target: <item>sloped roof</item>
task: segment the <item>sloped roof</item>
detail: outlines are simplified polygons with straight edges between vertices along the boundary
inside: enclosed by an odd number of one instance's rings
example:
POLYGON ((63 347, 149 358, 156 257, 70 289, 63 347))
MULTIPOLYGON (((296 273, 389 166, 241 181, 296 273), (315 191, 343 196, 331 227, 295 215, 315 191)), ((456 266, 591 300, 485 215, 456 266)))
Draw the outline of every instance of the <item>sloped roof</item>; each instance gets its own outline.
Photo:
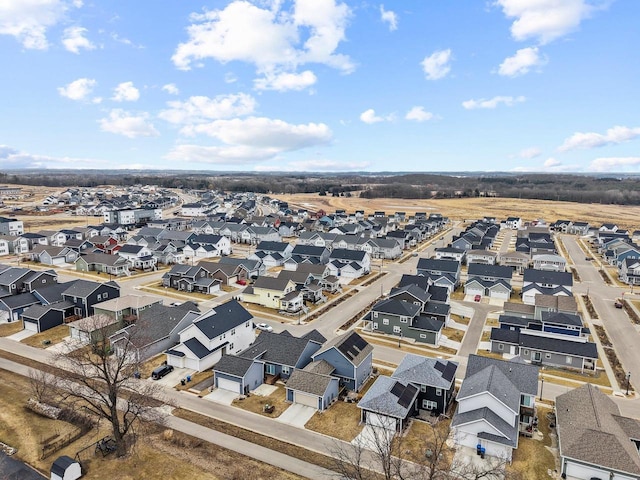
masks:
POLYGON ((295 369, 287 381, 286 388, 318 396, 323 396, 330 384, 336 378, 329 375, 317 373, 300 369, 295 369))
POLYGON ((637 449, 631 439, 639 440, 640 424, 637 420, 621 416, 618 406, 595 386, 591 384, 586 384, 581 387, 560 395, 556 399, 557 432, 559 440, 560 455, 592 464, 640 476, 640 456, 637 449))
POLYGON ((421 308, 419 305, 404 301, 391 298, 392 299, 386 299, 378 302, 372 307, 372 311, 388 313, 395 315, 413 317, 417 315, 421 308))
POLYGON ((455 380, 455 376, 458 366, 457 362, 426 357, 414 354, 406 354, 392 375, 392 378, 399 379, 414 384, 431 386, 448 390, 455 380))
POLYGON ((218 372, 238 377, 243 377, 254 363, 252 359, 240 357, 235 355, 223 355, 221 359, 216 364, 214 367, 214 372, 218 372))
POLYGON ((520 392, 530 395, 536 395, 538 390, 538 368, 534 365, 504 360, 497 359, 471 354, 468 360, 466 374, 467 377, 472 375, 490 366, 496 366, 511 381, 520 392))
POLYGON ((223 304, 215 307, 207 312, 203 313, 197 318, 193 322, 210 340, 252 319, 253 315, 250 313, 235 300, 231 300, 223 304))
POLYGON ((517 426, 509 424, 487 407, 483 407, 478 409, 468 411, 462 413, 456 412, 450 426, 455 427, 481 420, 483 420, 502 433, 505 436, 500 436, 484 432, 479 432, 478 437, 483 438, 515 448, 517 446, 518 434, 517 426))
POLYGON ((415 386, 401 380, 385 376, 379 376, 362 398, 358 404, 358 408, 367 410, 389 416, 402 419, 406 418, 418 394, 419 390, 415 386))
MULTIPOLYGON (((295 367, 308 343, 315 340, 302 337, 295 337, 285 330, 279 333, 271 332, 261 332, 254 344, 239 354, 239 356, 253 359, 257 358, 266 362, 295 367)), ((319 345, 319 342, 314 342, 319 345)))
POLYGON ((335 337, 324 344, 323 347, 314 354, 313 359, 332 348, 334 348, 340 352, 349 362, 356 366, 360 365, 368 356, 372 354, 373 346, 364 339, 355 331, 350 331, 352 332, 335 337))

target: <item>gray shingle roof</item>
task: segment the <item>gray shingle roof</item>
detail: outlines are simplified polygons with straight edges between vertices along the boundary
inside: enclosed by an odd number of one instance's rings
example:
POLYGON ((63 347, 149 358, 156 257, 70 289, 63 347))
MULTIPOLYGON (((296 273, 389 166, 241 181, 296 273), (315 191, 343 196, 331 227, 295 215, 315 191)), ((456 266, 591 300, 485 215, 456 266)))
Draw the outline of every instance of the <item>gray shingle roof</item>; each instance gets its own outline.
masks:
POLYGON ((194 325, 198 327, 209 339, 213 339, 226 332, 252 319, 253 315, 250 313, 235 300, 231 300, 221 305, 217 306, 202 314, 194 320, 194 325))
POLYGON ((455 380, 455 373, 458 367, 458 363, 451 361, 431 358, 413 354, 406 354, 392 375, 392 378, 394 378, 418 385, 425 385, 448 390, 455 380), (443 368, 435 368, 438 363, 445 367, 443 368))
POLYGON ((544 271, 533 269, 525 269, 523 275, 523 282, 530 282, 540 284, 547 284, 569 286, 573 286, 573 278, 571 273, 565 272, 544 271))
POLYGON ((138 321, 134 324, 143 329, 140 340, 135 339, 134 343, 146 344, 150 344, 159 340, 167 337, 183 318, 190 312, 199 313, 198 307, 193 302, 186 302, 178 306, 165 306, 160 304, 156 304, 140 312, 138 321))
POLYGON ((334 348, 340 352, 349 362, 356 366, 360 365, 373 351, 373 346, 365 340, 356 332, 352 331, 352 332, 336 337, 325 343, 323 347, 314 354, 314 358, 318 356, 332 348, 334 348))
POLYGON ((223 355, 221 359, 216 364, 214 368, 214 372, 218 372, 238 377, 244 377, 254 362, 252 359, 245 358, 233 355, 223 355))
POLYGON ((413 317, 417 315, 421 307, 412 303, 395 299, 386 299, 375 304, 372 308, 373 311, 388 313, 395 315, 413 317))
POLYGON ((411 324, 410 328, 421 330, 429 332, 437 332, 441 331, 444 325, 443 321, 432 318, 432 317, 419 316, 414 318, 411 324))
POLYGON ((469 278, 476 276, 481 277, 493 277, 498 278, 507 279, 511 280, 513 272, 513 268, 508 266, 492 265, 483 264, 479 263, 470 263, 468 267, 468 274, 469 278))
POLYGON ((416 387, 401 380, 385 376, 379 376, 362 398, 358 404, 359 408, 393 417, 402 419, 406 418, 415 400, 419 391, 416 387), (400 396, 391 392, 396 391, 400 396), (398 402, 403 401, 403 404, 398 402))
POLYGON ((504 437, 484 432, 479 432, 478 437, 483 438, 515 448, 517 446, 518 434, 517 427, 509 424, 487 407, 477 409, 462 413, 456 412, 450 426, 455 427, 481 420, 485 420, 504 435, 504 437))
POLYGON ((286 388, 318 396, 323 396, 331 382, 336 378, 330 376, 300 369, 295 369, 286 383, 286 388))
MULTIPOLYGON (((279 333, 269 332, 261 332, 254 344, 238 355, 243 357, 253 359, 257 358, 266 362, 271 363, 295 367, 299 361, 301 355, 309 342, 314 341, 307 338, 301 338, 292 336, 288 331, 285 330, 279 333)), ((319 345, 319 342, 313 342, 319 345)))
POLYGON ((538 367, 533 365, 504 360, 497 359, 471 354, 469 356, 466 373, 467 377, 472 375, 492 365, 501 370, 520 392, 530 395, 536 395, 538 390, 538 367))
POLYGON ((637 420, 620 416, 620 411, 616 404, 596 387, 590 383, 556 397, 557 430, 561 455, 588 463, 640 476, 640 456, 630 438, 636 439, 640 429, 640 424, 637 420))

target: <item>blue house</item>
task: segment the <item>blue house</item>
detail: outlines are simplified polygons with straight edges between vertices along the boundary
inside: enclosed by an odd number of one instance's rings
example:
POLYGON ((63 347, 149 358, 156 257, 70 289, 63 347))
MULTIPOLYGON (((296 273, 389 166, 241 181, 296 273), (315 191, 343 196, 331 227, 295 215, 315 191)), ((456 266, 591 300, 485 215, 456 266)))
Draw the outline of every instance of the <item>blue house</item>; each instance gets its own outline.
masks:
POLYGON ((263 383, 263 373, 264 365, 262 362, 233 355, 223 355, 214 367, 214 386, 217 388, 232 391, 239 394, 246 394, 255 389, 263 383))
POLYGON ((324 360, 312 362, 302 369, 296 369, 291 375, 286 384, 286 400, 289 402, 300 404, 312 407, 322 411, 329 407, 335 401, 337 401, 340 387, 340 380, 333 375, 335 368, 324 360))
POLYGON ((261 332, 253 345, 238 354, 238 356, 257 361, 264 365, 264 383, 274 384, 279 379, 288 379, 295 369, 301 369, 311 362, 313 354, 317 352, 326 340, 317 330, 313 330, 302 337, 295 337, 289 332, 285 330, 279 333, 269 332, 261 332))
POLYGON ((352 331, 352 332, 336 337, 327 343, 312 356, 314 362, 324 360, 334 368, 332 375, 340 379, 340 384, 349 390, 358 391, 361 389, 365 381, 370 377, 372 370, 372 357, 373 347, 357 333, 352 331))

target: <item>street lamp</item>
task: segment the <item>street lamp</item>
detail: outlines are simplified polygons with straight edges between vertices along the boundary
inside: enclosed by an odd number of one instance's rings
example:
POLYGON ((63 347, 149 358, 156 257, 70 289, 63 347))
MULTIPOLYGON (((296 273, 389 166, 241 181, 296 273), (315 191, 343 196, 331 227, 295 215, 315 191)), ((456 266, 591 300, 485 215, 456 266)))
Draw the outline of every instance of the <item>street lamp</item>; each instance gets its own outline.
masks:
POLYGON ((543 396, 543 392, 544 378, 541 373, 540 381, 541 381, 540 391, 540 395, 539 400, 542 401, 543 396))
POLYGON ((630 381, 631 372, 629 371, 626 376, 626 382, 627 380, 626 389, 626 394, 628 397, 629 393, 630 381))
POLYGON ((403 335, 401 330, 398 342, 398 348, 401 348, 401 344, 402 338, 403 335))

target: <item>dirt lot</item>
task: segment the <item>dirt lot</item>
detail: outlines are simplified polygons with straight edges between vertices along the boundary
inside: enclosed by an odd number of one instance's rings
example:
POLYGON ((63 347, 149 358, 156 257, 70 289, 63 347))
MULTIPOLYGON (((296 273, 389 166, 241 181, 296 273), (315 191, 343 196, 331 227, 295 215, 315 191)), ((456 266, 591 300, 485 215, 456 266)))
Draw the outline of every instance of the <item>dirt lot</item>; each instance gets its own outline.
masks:
POLYGON ((364 210, 366 214, 384 210, 388 214, 397 211, 403 211, 410 215, 418 211, 430 213, 440 213, 454 220, 476 219, 485 216, 493 216, 500 220, 513 215, 521 216, 525 222, 542 218, 550 223, 558 219, 582 220, 597 225, 608 222, 616 223, 620 226, 633 229, 637 228, 637 219, 640 214, 640 206, 627 206, 577 203, 505 198, 476 198, 454 199, 420 200, 390 199, 359 199, 357 191, 353 197, 321 197, 315 194, 275 195, 279 199, 288 202, 291 206, 313 210, 323 209, 329 213, 339 209, 344 209, 349 212, 364 210))
MULTIPOLYGON (((144 434, 145 441, 139 441, 129 455, 118 460, 113 454, 106 457, 94 454, 94 449, 90 447, 81 459, 86 472, 83 478, 96 480, 105 479, 116 479, 125 480, 162 478, 169 480, 179 480, 185 478, 197 480, 237 479, 250 477, 254 480, 276 478, 295 480, 297 476, 195 438, 177 432, 166 431, 158 427, 144 434)), ((100 422, 99 430, 94 429, 73 443, 45 460, 40 459, 41 445, 44 440, 56 434, 63 436, 76 428, 68 423, 45 418, 25 409, 24 405, 29 396, 28 379, 0 369, 0 396, 2 403, 0 410, 0 440, 18 449, 15 457, 34 466, 44 473, 48 473, 52 461, 59 455, 75 456, 77 452, 108 434, 106 422, 100 422)))

